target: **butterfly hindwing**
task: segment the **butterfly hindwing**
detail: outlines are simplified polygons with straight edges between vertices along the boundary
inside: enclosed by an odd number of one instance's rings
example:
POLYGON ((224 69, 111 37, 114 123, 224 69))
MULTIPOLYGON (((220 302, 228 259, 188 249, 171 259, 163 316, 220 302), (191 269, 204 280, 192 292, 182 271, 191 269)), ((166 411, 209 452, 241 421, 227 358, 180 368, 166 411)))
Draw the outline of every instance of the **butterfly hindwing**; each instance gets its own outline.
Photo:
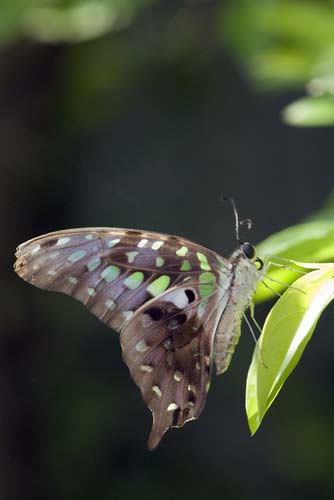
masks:
POLYGON ((203 300, 200 293, 199 284, 196 280, 189 279, 179 286, 172 288, 160 296, 148 302, 137 311, 121 332, 120 337, 124 360, 128 366, 133 380, 140 387, 144 400, 153 413, 153 424, 148 445, 151 450, 158 445, 164 433, 171 427, 182 427, 186 422, 197 418, 204 407, 210 384, 212 365, 212 352, 213 338, 222 304, 219 288, 215 287, 207 298, 203 300))

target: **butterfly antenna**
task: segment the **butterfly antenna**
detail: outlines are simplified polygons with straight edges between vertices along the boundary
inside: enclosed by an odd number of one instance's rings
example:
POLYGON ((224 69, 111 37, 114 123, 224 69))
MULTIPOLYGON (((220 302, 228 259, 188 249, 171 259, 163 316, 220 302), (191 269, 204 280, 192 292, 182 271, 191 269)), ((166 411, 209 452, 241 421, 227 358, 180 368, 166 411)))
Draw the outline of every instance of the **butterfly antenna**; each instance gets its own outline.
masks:
POLYGON ((239 217, 237 209, 233 198, 227 197, 223 197, 222 199, 231 203, 233 209, 235 220, 235 230, 236 238, 239 243, 241 243, 240 237, 239 234, 239 225, 240 225, 239 221, 239 217))
POLYGON ((223 201, 227 201, 231 203, 233 209, 235 220, 235 232, 237 241, 241 244, 243 241, 240 237, 239 230, 240 226, 246 225, 247 230, 250 230, 252 226, 252 222, 251 219, 249 219, 239 220, 239 216, 234 199, 229 197, 223 197, 222 199, 223 201))

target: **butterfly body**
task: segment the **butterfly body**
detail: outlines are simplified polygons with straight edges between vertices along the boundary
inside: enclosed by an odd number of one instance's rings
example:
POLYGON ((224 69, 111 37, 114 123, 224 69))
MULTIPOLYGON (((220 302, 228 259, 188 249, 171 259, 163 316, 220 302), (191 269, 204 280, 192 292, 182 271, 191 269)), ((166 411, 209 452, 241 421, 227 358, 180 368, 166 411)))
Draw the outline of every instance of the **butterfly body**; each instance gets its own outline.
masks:
POLYGON ((214 359, 217 375, 224 373, 229 366, 231 359, 240 336, 241 328, 241 323, 244 312, 250 304, 257 284, 263 273, 249 259, 245 259, 242 250, 238 249, 231 255, 232 273, 227 304, 220 319, 215 336, 214 343, 214 359))
POLYGON ((135 383, 139 386, 146 403, 153 413, 153 425, 149 441, 149 448, 155 448, 169 427, 181 427, 185 423, 198 417, 204 406, 210 383, 213 360, 218 374, 226 370, 239 337, 242 314, 250 302, 256 285, 262 275, 253 257, 247 256, 242 246, 227 261, 216 253, 186 239, 153 232, 111 228, 84 228, 54 232, 32 239, 18 247, 15 269, 19 276, 38 287, 71 295, 82 303, 105 324, 119 332, 123 358, 135 383))

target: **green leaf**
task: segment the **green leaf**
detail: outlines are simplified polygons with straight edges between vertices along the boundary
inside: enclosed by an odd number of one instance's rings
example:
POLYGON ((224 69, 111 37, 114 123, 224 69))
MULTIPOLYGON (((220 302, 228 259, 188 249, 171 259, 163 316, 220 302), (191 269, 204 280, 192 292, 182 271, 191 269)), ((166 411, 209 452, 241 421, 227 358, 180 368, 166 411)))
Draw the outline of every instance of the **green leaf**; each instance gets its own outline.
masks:
MULTIPOLYGON (((322 220, 318 220, 318 214, 314 215, 315 220, 310 220, 283 230, 271 236, 256 246, 257 254, 264 260, 270 256, 270 261, 286 266, 290 267, 289 263, 275 258, 277 256, 287 259, 292 259, 307 262, 322 262, 334 260, 334 225, 333 218, 327 218, 327 212, 321 215, 322 220)), ((266 274, 275 280, 279 281, 288 285, 301 275, 299 271, 294 272, 284 267, 276 267, 272 264, 266 274)), ((255 304, 274 297, 275 293, 267 288, 259 282, 254 299, 255 304)), ((285 289, 284 285, 278 284, 265 279, 265 282, 273 289, 279 292, 285 289)), ((332 211, 328 209, 328 215, 332 211)))
POLYGON ((285 107, 282 112, 282 120, 289 125, 310 127, 315 126, 334 126, 334 95, 326 94, 318 97, 305 97, 300 99, 285 107))
POLYGON ((265 414, 278 394, 286 380, 298 363, 305 348, 310 339, 321 314, 328 304, 334 297, 334 264, 307 264, 295 262, 295 265, 302 267, 316 269, 295 281, 294 288, 289 288, 272 308, 265 322, 258 346, 256 347, 248 374, 246 389, 246 409, 249 425, 252 435, 257 431, 265 414))

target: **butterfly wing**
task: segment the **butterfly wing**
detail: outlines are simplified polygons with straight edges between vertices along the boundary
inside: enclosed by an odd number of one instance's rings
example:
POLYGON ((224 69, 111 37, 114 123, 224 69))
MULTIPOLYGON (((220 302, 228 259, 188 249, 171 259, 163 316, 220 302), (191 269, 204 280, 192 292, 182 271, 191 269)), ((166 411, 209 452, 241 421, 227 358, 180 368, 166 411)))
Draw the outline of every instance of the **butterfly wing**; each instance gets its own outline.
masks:
POLYGON ((124 360, 128 366, 133 379, 140 388, 144 399, 153 414, 153 424, 148 444, 150 449, 156 448, 164 433, 171 427, 182 427, 185 423, 198 417, 203 409, 210 384, 212 365, 212 348, 214 335, 221 312, 228 295, 222 296, 220 287, 215 286, 205 300, 201 297, 199 282, 194 279, 186 279, 184 283, 171 289, 146 303, 137 311, 126 326, 122 329, 120 337, 124 360))
POLYGON ((231 264, 217 254, 186 239, 151 232, 109 228, 88 228, 51 233, 31 240, 18 246, 15 270, 20 277, 40 288, 66 293, 80 301, 103 322, 121 333, 120 337, 124 360, 128 366, 132 377, 140 388, 145 401, 153 413, 153 426, 149 442, 149 448, 155 448, 169 427, 180 427, 186 422, 198 417, 204 406, 211 375, 213 340, 218 321, 224 308, 231 274, 231 264))
POLYGON ((71 296, 83 303, 89 310, 110 327, 119 332, 123 325, 139 307, 152 298, 181 282, 186 277, 197 277, 203 281, 202 289, 204 294, 210 290, 211 285, 203 282, 208 280, 217 281, 221 267, 231 265, 215 253, 187 240, 158 233, 108 228, 88 228, 55 232, 27 241, 17 248, 15 270, 20 277, 40 288, 62 292, 71 296))

